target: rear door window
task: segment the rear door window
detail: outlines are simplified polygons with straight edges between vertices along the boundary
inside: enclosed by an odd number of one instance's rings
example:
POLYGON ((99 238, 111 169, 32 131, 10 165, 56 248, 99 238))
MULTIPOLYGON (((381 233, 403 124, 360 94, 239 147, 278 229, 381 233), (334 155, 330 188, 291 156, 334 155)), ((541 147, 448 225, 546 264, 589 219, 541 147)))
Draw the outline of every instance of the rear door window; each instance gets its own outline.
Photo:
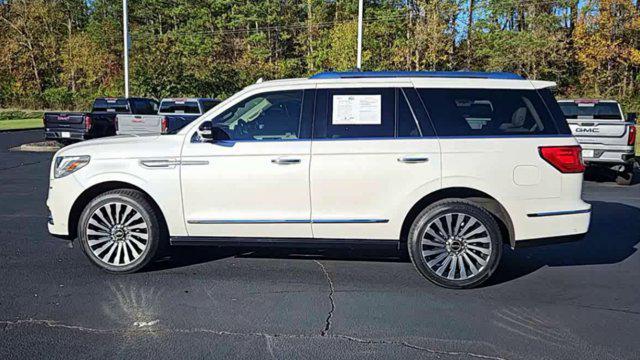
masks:
POLYGON ((197 101, 175 100, 166 100, 161 102, 159 113, 181 114, 200 114, 200 109, 197 101))
POLYGON ((623 117, 620 111, 617 103, 609 102, 589 102, 591 101, 583 102, 577 101, 575 102, 561 102, 560 106, 565 117, 569 119, 577 119, 581 118, 588 119, 602 119, 623 120, 623 117))
POLYGON ((428 111, 438 136, 502 136, 548 134, 558 134, 555 123, 543 101, 535 90, 487 89, 419 89, 418 91, 428 111))
POLYGON ((201 103, 203 113, 206 112, 214 107, 220 103, 222 101, 216 100, 203 100, 201 103))
POLYGON ((93 106, 93 112, 106 112, 125 113, 129 113, 129 105, 127 99, 106 98, 108 99, 96 99, 93 106))
POLYGON ((363 89, 338 89, 318 90, 317 105, 317 110, 315 122, 314 138, 339 139, 374 138, 393 138, 395 134, 395 89, 391 88, 378 89, 374 88, 365 88, 363 89))

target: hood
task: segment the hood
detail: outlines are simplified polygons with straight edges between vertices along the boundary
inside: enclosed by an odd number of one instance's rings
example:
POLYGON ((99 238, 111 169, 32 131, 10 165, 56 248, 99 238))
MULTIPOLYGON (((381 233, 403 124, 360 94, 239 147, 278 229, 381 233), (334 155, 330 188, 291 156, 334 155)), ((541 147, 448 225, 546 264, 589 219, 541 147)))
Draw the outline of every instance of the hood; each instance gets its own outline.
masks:
POLYGON ((109 137, 89 140, 77 143, 60 149, 55 156, 70 156, 89 155, 93 159, 124 159, 175 156, 179 156, 182 143, 184 139, 184 135, 145 135, 141 136, 131 135, 120 135, 109 137))

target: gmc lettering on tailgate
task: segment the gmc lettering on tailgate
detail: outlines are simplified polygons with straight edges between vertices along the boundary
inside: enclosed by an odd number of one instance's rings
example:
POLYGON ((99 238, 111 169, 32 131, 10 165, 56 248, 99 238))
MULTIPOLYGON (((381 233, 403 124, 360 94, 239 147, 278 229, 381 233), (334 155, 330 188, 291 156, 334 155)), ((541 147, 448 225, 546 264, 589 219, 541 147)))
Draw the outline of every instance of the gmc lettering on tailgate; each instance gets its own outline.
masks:
POLYGON ((578 133, 599 133, 599 128, 576 128, 575 132, 576 131, 578 133))

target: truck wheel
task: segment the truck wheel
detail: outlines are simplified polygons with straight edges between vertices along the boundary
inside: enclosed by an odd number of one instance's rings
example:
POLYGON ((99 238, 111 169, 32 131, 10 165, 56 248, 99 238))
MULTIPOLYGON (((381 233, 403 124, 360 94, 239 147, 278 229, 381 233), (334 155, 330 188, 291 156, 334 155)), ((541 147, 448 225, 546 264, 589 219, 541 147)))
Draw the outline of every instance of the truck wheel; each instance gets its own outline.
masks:
POLYGON ((632 183, 634 172, 632 166, 631 168, 627 167, 624 171, 617 174, 615 181, 618 185, 625 185, 623 186, 629 185, 632 183))
POLYGON ((438 285, 449 288, 469 288, 477 286, 488 279, 498 266, 502 250, 502 238, 498 225, 492 215, 483 208, 471 202, 461 200, 445 200, 437 202, 424 209, 415 219, 409 232, 408 243, 408 249, 411 260, 420 274, 430 281, 438 285))
POLYGON ((129 189, 118 189, 101 194, 91 201, 82 212, 78 226, 79 238, 84 254, 97 266, 110 273, 130 273, 138 271, 149 263, 155 257, 162 239, 161 230, 156 212, 144 195, 138 191, 129 189))

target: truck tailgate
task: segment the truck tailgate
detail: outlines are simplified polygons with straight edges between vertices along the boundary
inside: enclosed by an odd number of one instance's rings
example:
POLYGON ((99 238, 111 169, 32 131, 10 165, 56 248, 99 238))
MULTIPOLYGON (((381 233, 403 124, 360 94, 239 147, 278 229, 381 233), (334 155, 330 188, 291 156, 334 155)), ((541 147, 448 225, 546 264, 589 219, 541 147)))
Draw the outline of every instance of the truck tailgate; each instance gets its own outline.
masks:
POLYGON ((580 143, 589 144, 616 145, 627 145, 628 129, 628 123, 618 120, 581 119, 567 119, 573 135, 577 138, 580 143))
POLYGON ((160 134, 162 127, 162 116, 154 115, 117 115, 117 134, 160 134))
POLYGON ((46 127, 52 127, 50 128, 59 127, 63 127, 61 128, 70 127, 73 125, 83 124, 84 118, 84 113, 45 113, 44 118, 44 122, 46 127))

